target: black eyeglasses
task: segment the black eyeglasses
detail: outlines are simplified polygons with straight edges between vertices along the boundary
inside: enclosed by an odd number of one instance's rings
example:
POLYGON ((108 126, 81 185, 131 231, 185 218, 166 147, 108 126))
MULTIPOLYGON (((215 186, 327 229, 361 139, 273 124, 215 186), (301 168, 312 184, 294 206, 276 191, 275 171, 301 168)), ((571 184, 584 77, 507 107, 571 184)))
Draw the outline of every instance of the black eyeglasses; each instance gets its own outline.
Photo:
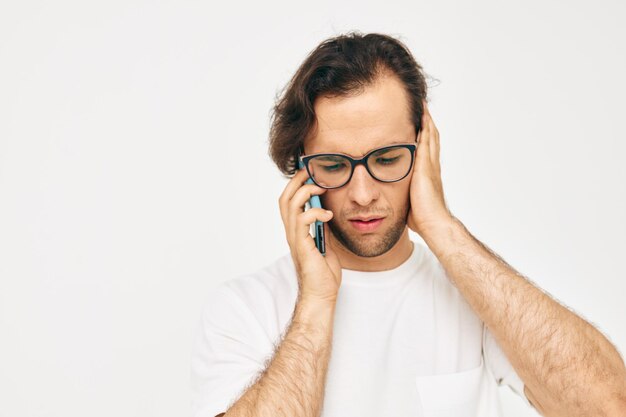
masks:
POLYGON ((345 154, 333 153, 324 153, 308 155, 302 155, 298 158, 306 168, 309 175, 315 184, 323 188, 332 189, 341 187, 349 182, 357 165, 363 164, 370 175, 376 180, 387 183, 400 181, 410 173, 414 160, 416 143, 399 144, 378 148, 368 152, 362 159, 355 159, 345 154))

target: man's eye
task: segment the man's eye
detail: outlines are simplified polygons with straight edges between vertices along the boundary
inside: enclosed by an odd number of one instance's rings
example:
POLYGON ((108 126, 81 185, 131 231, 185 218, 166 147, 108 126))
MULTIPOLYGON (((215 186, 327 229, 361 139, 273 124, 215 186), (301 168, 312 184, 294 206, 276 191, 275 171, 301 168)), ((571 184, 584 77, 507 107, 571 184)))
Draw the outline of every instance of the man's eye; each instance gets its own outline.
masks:
POLYGON ((376 161, 378 164, 385 165, 390 165, 395 163, 399 158, 400 157, 395 157, 393 158, 377 158, 376 161))
POLYGON ((333 165, 327 165, 323 166, 323 169, 328 172, 336 172, 346 167, 345 166, 344 164, 335 164, 333 165))

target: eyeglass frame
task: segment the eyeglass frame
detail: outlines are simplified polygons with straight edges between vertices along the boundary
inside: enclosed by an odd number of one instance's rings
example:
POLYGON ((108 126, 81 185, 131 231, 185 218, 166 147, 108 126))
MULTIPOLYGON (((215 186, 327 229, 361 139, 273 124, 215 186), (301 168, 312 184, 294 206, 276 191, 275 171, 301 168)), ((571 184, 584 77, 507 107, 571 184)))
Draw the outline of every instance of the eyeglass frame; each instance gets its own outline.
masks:
MULTIPOLYGON (((348 184, 353 176, 356 166, 360 165, 364 165, 367 171, 372 178, 380 182, 387 183, 391 183, 400 181, 408 176, 413 166, 415 158, 415 151, 417 148, 417 142, 413 143, 406 143, 394 144, 385 146, 371 150, 360 159, 355 159, 348 155, 341 153, 320 153, 308 155, 300 155, 299 160, 304 166, 311 180, 318 186, 325 189, 338 189, 348 184), (411 150, 411 162, 406 174, 399 179, 391 180, 381 180, 373 175, 367 163, 367 159, 374 153, 389 148, 395 148, 397 147, 405 148, 411 150), (320 185, 311 174, 308 163, 312 159, 321 156, 338 156, 345 157, 351 163, 351 171, 349 177, 342 185, 334 187, 329 187, 320 185)), ((303 154, 303 148, 301 145, 301 151, 303 154)))

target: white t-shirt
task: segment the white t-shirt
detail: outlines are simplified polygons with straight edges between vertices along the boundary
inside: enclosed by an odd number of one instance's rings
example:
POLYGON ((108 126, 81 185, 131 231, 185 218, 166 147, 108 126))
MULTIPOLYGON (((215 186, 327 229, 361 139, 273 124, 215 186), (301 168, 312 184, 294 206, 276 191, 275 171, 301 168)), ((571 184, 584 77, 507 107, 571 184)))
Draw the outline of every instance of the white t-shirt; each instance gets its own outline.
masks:
MULTIPOLYGON (((334 318, 332 349, 328 367, 322 417, 379 416, 410 417, 498 417, 502 416, 497 389, 499 385, 507 385, 531 407, 523 391, 524 385, 491 334, 447 276, 441 264, 427 246, 414 241, 414 249, 409 259, 395 269, 377 272, 365 272, 343 269, 334 318)), ((212 417, 226 411, 246 390, 265 367, 284 336, 293 313, 298 291, 298 284, 291 254, 286 254, 258 272, 230 279, 218 285, 205 302, 195 339, 191 362, 192 406, 194 417, 212 417)))

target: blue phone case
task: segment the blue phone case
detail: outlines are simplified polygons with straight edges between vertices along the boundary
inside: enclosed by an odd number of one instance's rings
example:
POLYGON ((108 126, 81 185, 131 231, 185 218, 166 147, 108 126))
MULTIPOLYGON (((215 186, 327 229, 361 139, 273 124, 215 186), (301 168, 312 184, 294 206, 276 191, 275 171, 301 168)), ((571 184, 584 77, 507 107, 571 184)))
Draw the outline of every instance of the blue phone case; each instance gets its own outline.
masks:
MULTIPOLYGON (((316 246, 322 255, 325 256, 325 247, 324 226, 322 221, 316 220, 314 226, 314 238, 316 246)), ((318 195, 313 195, 309 200, 309 205, 313 208, 322 208, 320 199, 318 195)), ((309 177, 306 182, 306 184, 313 183, 313 180, 309 177)), ((298 162, 301 169, 303 168, 302 162, 298 162)))

